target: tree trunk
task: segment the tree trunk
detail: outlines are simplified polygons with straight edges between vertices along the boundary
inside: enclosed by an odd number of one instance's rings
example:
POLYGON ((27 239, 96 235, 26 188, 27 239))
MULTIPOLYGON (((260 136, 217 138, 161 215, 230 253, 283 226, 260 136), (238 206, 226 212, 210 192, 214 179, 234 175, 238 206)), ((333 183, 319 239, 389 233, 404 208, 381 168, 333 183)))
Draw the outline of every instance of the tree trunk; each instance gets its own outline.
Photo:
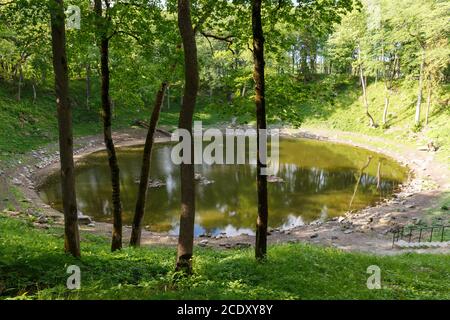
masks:
MULTIPOLYGON (((109 94, 110 84, 110 75, 108 62, 109 58, 109 40, 104 26, 100 26, 101 30, 99 30, 100 36, 101 71, 102 82, 101 87, 102 114, 103 122, 103 126, 104 140, 108 155, 108 159, 111 173, 112 191, 113 215, 113 225, 111 251, 114 251, 122 248, 122 207, 120 197, 120 174, 114 144, 112 137, 112 128, 111 130, 112 116, 111 103, 109 94)), ((99 19, 103 18, 101 0, 95 0, 95 11, 99 19)), ((108 9, 108 1, 106 1, 108 9)))
POLYGON ((360 71, 360 79, 362 87, 364 104, 365 108, 365 112, 370 121, 369 124, 371 127, 375 127, 376 126, 373 118, 369 112, 369 107, 367 95, 366 86, 366 82, 362 66, 359 67, 360 71))
MULTIPOLYGON (((178 24, 183 44, 184 51, 185 77, 184 95, 180 113, 179 124, 179 128, 187 130, 192 134, 192 124, 194 111, 199 84, 199 76, 197 54, 197 48, 195 38, 195 33, 192 26, 190 7, 190 0, 178 0, 178 24)), ((194 159, 194 152, 193 139, 191 139, 191 159, 190 163, 181 163, 181 212, 176 269, 184 271, 188 273, 192 273, 192 263, 194 232, 195 208, 194 159)))
POLYGON ((55 87, 57 106, 59 134, 62 198, 64 213, 65 251, 76 257, 80 257, 80 252, 79 233, 77 221, 77 209, 74 172, 73 149, 72 118, 72 114, 69 97, 68 70, 65 45, 66 41, 65 34, 65 18, 63 0, 52 0, 50 4, 51 16, 52 49, 53 55, 53 64, 55 76, 55 87))
POLYGON ((141 168, 140 181, 137 198, 131 234, 130 245, 135 247, 140 246, 141 233, 142 227, 141 225, 144 214, 146 202, 146 197, 148 189, 149 177, 151 165, 151 157, 154 140, 154 136, 159 118, 161 108, 163 104, 164 96, 166 89, 168 85, 168 81, 163 81, 157 94, 149 124, 149 126, 144 147, 142 164, 141 168))
POLYGON ((168 85, 166 90, 167 94, 167 109, 170 110, 170 86, 168 85))
POLYGON ((385 103, 383 113, 383 117, 382 122, 384 127, 388 126, 387 125, 387 120, 388 110, 390 102, 390 94, 389 81, 388 77, 390 76, 388 74, 385 70, 384 77, 385 96, 385 103))
POLYGON ((385 93, 385 104, 383 112, 383 117, 382 119, 383 127, 386 127, 387 123, 387 117, 389 104, 390 100, 389 79, 390 75, 387 68, 386 64, 385 59, 384 40, 382 43, 382 47, 381 58, 384 66, 383 77, 385 93))
POLYGON ((383 120, 383 126, 385 126, 386 128, 387 122, 388 109, 390 101, 389 93, 386 93, 385 98, 385 104, 383 112, 383 117, 382 122, 383 120))
POLYGON ((420 121, 421 105, 422 101, 423 83, 423 78, 425 59, 425 52, 423 49, 422 53, 422 57, 420 67, 418 93, 415 116, 415 125, 420 125, 420 121))
POLYGON ((429 114, 431 106, 432 92, 431 84, 430 86, 429 84, 427 95, 427 106, 426 113, 425 124, 428 125, 429 119, 429 114))
POLYGON ((265 99, 265 72, 264 49, 264 40, 261 16, 261 10, 262 0, 252 0, 252 21, 253 43, 254 71, 253 75, 255 83, 255 96, 257 127, 257 184, 258 214, 256 228, 255 256, 258 260, 266 258, 267 246, 268 208, 267 189, 267 176, 262 174, 262 169, 266 167, 266 161, 261 162, 261 148, 260 141, 266 139, 266 122, 265 99))
POLYGON ((302 46, 300 50, 300 71, 303 77, 304 82, 310 81, 309 80, 309 76, 310 72, 307 61, 307 51, 305 47, 306 46, 302 46))
POLYGON ((23 73, 21 65, 19 65, 19 71, 18 88, 17 101, 21 101, 21 93, 23 78, 23 73))
POLYGON ((88 111, 90 108, 90 104, 89 106, 91 94, 91 67, 89 63, 87 63, 86 66, 86 107, 88 111))
POLYGON ((33 81, 32 85, 33 95, 33 104, 35 104, 37 98, 36 87, 35 83, 33 81))

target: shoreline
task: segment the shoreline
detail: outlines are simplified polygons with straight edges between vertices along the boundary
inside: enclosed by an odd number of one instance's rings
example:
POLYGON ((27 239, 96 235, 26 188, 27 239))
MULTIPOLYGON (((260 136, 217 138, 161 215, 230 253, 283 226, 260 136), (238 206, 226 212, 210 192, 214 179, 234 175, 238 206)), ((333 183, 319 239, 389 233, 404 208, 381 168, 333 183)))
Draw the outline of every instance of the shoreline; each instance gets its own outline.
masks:
MULTIPOLYGON (((268 244, 303 242, 334 247, 348 251, 359 251, 380 254, 393 254, 411 251, 418 252, 427 252, 450 253, 450 249, 418 249, 400 250, 392 247, 392 237, 389 232, 395 228, 421 219, 436 202, 443 193, 449 190, 450 181, 444 165, 434 160, 434 153, 415 150, 406 146, 396 145, 396 148, 389 148, 394 142, 382 139, 345 132, 315 129, 296 129, 284 128, 280 130, 280 137, 311 139, 344 144, 365 149, 386 155, 404 166, 412 173, 400 191, 391 198, 375 205, 325 222, 319 221, 285 230, 271 229, 268 238, 268 244), (367 141, 361 142, 361 137, 367 141)), ((37 190, 45 179, 59 168, 59 155, 54 143, 26 154, 26 162, 7 171, 6 175, 11 184, 20 187, 28 202, 32 204, 47 217, 51 218, 58 224, 62 224, 63 214, 44 203, 40 198, 37 190)), ((240 248, 253 246, 255 236, 239 235, 231 237, 220 236, 216 237, 202 237, 194 239, 196 244, 203 247, 222 248, 240 248)), ((104 149, 103 135, 96 135, 74 139, 74 158, 75 164, 87 155, 104 149)), ((112 133, 117 148, 143 144, 145 140, 146 129, 127 129, 112 133)), ((177 244, 178 237, 167 233, 152 232, 142 229, 142 245, 166 245, 173 246, 177 244)), ((80 225, 80 230, 109 236, 111 232, 111 223, 95 222, 95 227, 80 225)), ((164 131, 159 131, 154 143, 171 141, 164 131)), ((131 226, 124 226, 123 231, 124 244, 127 244, 131 230, 131 226)))

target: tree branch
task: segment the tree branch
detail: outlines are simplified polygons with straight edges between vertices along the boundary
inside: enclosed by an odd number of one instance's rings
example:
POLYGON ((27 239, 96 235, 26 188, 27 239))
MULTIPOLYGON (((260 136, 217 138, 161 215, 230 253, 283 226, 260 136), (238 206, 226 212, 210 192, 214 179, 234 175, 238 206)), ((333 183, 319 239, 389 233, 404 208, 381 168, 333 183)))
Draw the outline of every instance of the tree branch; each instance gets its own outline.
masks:
POLYGON ((231 47, 231 46, 233 43, 233 38, 235 38, 231 35, 227 36, 221 36, 208 33, 201 31, 200 34, 201 34, 206 38, 207 38, 211 46, 211 44, 209 40, 209 38, 215 39, 215 40, 227 42, 228 44, 227 48, 233 53, 234 56, 235 52, 231 47))

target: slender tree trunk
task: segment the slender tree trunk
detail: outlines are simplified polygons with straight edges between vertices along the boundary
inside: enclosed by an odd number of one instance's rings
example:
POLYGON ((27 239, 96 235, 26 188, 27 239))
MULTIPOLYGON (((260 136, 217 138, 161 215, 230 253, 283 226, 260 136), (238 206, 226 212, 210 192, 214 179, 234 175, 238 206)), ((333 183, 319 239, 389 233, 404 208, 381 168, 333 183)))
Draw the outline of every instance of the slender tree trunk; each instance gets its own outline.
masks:
POLYGON ((426 111, 425 124, 428 125, 429 121, 429 114, 431 106, 432 96, 432 90, 431 85, 428 86, 427 95, 427 107, 426 111))
POLYGON ((33 96, 33 104, 35 104, 37 97, 36 88, 36 84, 35 86, 34 80, 32 84, 33 96))
POLYGON ((371 127, 375 127, 376 126, 373 118, 369 112, 369 106, 368 102, 366 86, 366 82, 362 66, 360 66, 360 79, 362 87, 365 112, 370 121, 369 123, 371 127))
POLYGON ((316 63, 317 57, 317 45, 314 40, 312 40, 310 46, 311 44, 310 54, 310 58, 309 63, 310 61, 310 67, 309 67, 311 75, 312 74, 316 74, 317 72, 317 67, 316 63))
POLYGON ((255 256, 258 260, 266 258, 267 246, 268 208, 267 189, 267 176, 262 174, 262 169, 266 167, 266 160, 263 165, 261 159, 261 147, 260 142, 266 138, 265 86, 265 72, 264 49, 264 39, 262 25, 261 12, 262 0, 252 0, 252 21, 253 43, 254 71, 253 75, 255 83, 255 96, 257 127, 257 184, 258 214, 256 228, 255 256))
POLYGON ((292 51, 292 73, 294 77, 295 75, 295 46, 292 51))
MULTIPOLYGON (((193 117, 199 85, 199 76, 197 54, 197 48, 195 38, 195 33, 192 25, 190 9, 190 0, 178 0, 178 24, 183 43, 184 53, 185 75, 185 81, 183 101, 181 108, 179 122, 179 128, 184 129, 190 132, 192 138, 192 125, 193 117)), ((194 154, 193 139, 191 139, 191 159, 190 163, 181 163, 181 206, 180 227, 178 244, 176 269, 184 271, 188 273, 192 273, 192 263, 194 232, 195 208, 194 159, 194 154)))
POLYGON ((159 118, 161 108, 163 104, 164 96, 166 89, 168 85, 168 81, 163 81, 157 94, 150 120, 148 130, 144 147, 139 186, 132 228, 130 243, 131 246, 140 246, 142 223, 142 219, 144 215, 149 179, 151 164, 151 157, 154 140, 154 136, 159 118))
MULTIPOLYGON (((113 225, 111 251, 114 251, 122 248, 122 207, 120 197, 120 175, 114 143, 112 137, 112 130, 111 126, 112 122, 112 115, 111 102, 109 94, 110 86, 109 55, 109 41, 104 24, 99 31, 100 35, 101 72, 102 83, 101 88, 102 114, 103 118, 103 126, 104 140, 108 155, 108 159, 111 173, 113 213, 113 225)), ((99 19, 103 18, 101 0, 95 0, 95 11, 99 19)))
POLYGON ((89 106, 91 94, 91 68, 90 63, 87 63, 86 66, 86 107, 88 111, 90 108, 90 104, 89 106))
POLYGON ((51 18, 53 64, 55 76, 55 87, 58 117, 61 176, 62 198, 64 213, 65 251, 76 257, 80 257, 80 252, 79 233, 77 221, 77 209, 74 172, 73 149, 72 120, 72 114, 69 97, 68 70, 65 43, 65 18, 63 0, 53 0, 50 2, 51 18))
POLYGON ((167 92, 167 109, 170 110, 170 86, 168 85, 166 90, 167 92))
POLYGON ((418 91, 418 94, 416 107, 415 118, 415 123, 416 125, 420 125, 420 121, 421 107, 422 102, 423 84, 423 77, 425 61, 425 52, 423 49, 422 53, 422 57, 420 67, 418 91))
MULTIPOLYGON (((390 102, 390 98, 389 93, 386 93, 385 98, 385 103, 383 113, 383 117, 382 122, 383 120, 383 126, 385 126, 387 125, 387 121, 388 109, 390 102)), ((388 91, 388 89, 385 90, 388 91)))
POLYGON ((21 65, 19 65, 19 71, 18 88, 17 101, 21 101, 21 93, 23 78, 23 73, 21 65))

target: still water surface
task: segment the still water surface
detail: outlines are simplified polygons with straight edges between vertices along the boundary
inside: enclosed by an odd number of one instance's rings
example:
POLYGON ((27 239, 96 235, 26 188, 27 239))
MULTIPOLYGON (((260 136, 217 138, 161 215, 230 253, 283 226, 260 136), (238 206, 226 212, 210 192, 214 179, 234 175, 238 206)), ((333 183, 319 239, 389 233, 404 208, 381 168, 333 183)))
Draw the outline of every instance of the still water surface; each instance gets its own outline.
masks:
MULTIPOLYGON (((269 226, 280 228, 287 228, 320 219, 324 220, 341 215, 350 210, 360 209, 390 196, 407 177, 406 169, 393 160, 381 155, 362 149, 344 145, 318 141, 282 139, 280 143, 280 166, 276 176, 282 178, 284 182, 269 183, 269 226)), ((206 184, 201 181, 196 182, 197 211, 196 215, 195 236, 206 233, 214 235, 225 233, 230 236, 244 233, 253 234, 256 218, 256 167, 252 165, 197 165, 194 171, 213 183, 206 184)), ((179 167, 172 164, 170 157, 172 144, 155 144, 152 158, 151 179, 162 181, 164 185, 149 189, 144 223, 151 231, 178 233, 179 223, 180 192, 179 167)), ((76 187, 79 210, 97 221, 112 222, 110 175, 106 153, 102 151, 91 154, 77 164, 76 175, 76 187)), ((142 155, 142 146, 117 149, 121 175, 121 183, 124 224, 131 224, 132 220, 138 185, 135 180, 139 177, 142 155)), ((50 176, 40 191, 40 195, 44 201, 58 210, 62 210, 61 195, 58 175, 50 176)))

